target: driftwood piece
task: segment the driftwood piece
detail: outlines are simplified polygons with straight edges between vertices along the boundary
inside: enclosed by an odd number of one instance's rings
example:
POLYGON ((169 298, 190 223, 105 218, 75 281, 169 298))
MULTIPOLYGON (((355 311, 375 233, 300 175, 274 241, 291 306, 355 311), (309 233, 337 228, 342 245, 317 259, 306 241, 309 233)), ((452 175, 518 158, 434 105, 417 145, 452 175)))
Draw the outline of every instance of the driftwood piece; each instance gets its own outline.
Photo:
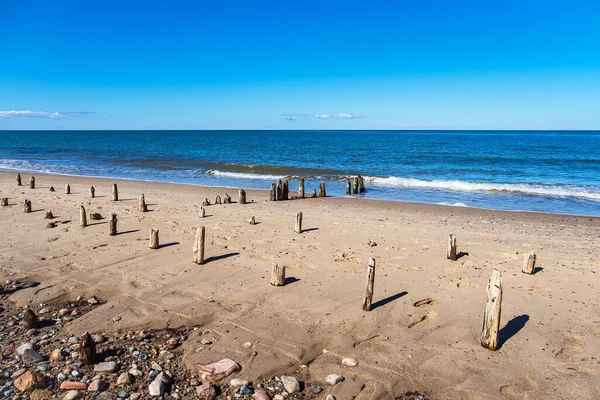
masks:
POLYGON ((240 189, 239 191, 238 202, 240 204, 246 204, 246 193, 244 189, 240 189))
POLYGON ((118 190, 117 185, 115 182, 112 187, 112 201, 118 201, 118 190))
POLYGON ((47 210, 45 214, 45 219, 53 219, 54 217, 52 212, 50 211, 52 210, 47 210))
POLYGON ((457 259, 457 244, 456 235, 454 234, 450 234, 448 240, 447 255, 447 259, 454 261, 458 260, 457 259))
POLYGON ((222 203, 222 201, 220 195, 217 195, 215 199, 215 200, 214 204, 217 205, 221 205, 222 203))
POLYGON ((277 195, 276 200, 282 200, 283 194, 283 184, 281 179, 279 179, 277 183, 277 195))
POLYGON ((367 277, 362 308, 365 311, 372 311, 372 301, 374 289, 375 271, 376 262, 374 258, 369 258, 369 263, 367 269, 367 277))
POLYGON ((358 177, 355 177, 353 180, 353 194, 358 194, 359 186, 359 181, 358 177))
POLYGON ((36 315, 31 309, 27 308, 22 319, 24 328, 28 330, 30 329, 34 329, 38 328, 38 319, 36 315))
POLYGON ((159 247, 159 229, 154 229, 154 228, 150 230, 149 247, 151 249, 158 249, 159 247))
POLYGON ((359 183, 359 193, 362 194, 366 192, 366 190, 364 184, 364 180, 362 176, 360 175, 358 175, 359 183))
POLYGON ((206 216, 206 210, 203 205, 202 207, 201 205, 199 213, 200 218, 205 218, 206 216))
POLYGON ((194 256, 194 262, 198 264, 204 264, 204 258, 205 236, 205 227, 202 226, 197 229, 195 237, 195 243, 193 248, 194 256))
POLYGON ((31 176, 29 181, 29 185, 30 189, 35 189, 35 177, 33 176, 31 176))
POLYGON ((285 284, 285 267, 283 266, 280 267, 276 262, 273 262, 272 264, 271 279, 270 283, 274 286, 284 286, 285 284))
POLYGON ((270 201, 276 201, 277 199, 276 192, 277 194, 276 184, 274 183, 271 184, 270 195, 270 201))
POLYGON ((248 221, 250 225, 254 225, 256 224, 255 219, 255 217, 254 216, 250 216, 248 221))
POLYGON ((296 214, 296 218, 294 231, 297 233, 302 233, 302 216, 303 216, 302 212, 299 212, 296 214))
POLYGON ((21 177, 19 172, 16 177, 17 186, 22 186, 22 182, 21 177))
POLYGON ((299 184, 298 197, 302 199, 305 198, 305 189, 304 185, 305 181, 305 178, 301 177, 299 181, 299 184))
POLYGON ((326 187, 325 183, 321 183, 319 187, 319 197, 326 197, 326 187))
POLYGON ((32 210, 32 205, 30 200, 26 199, 24 202, 23 207, 23 212, 26 213, 30 213, 32 210))
POLYGON ((1 201, 1 206, 5 206, 4 207, 8 206, 8 198, 2 198, 1 201))
POLYGON ((503 289, 502 286, 502 279, 501 274, 498 270, 494 269, 487 285, 487 301, 483 321, 483 325, 481 337, 481 345, 489 350, 496 351, 498 344, 498 338, 501 315, 501 306, 503 289))
POLYGON ((209 200, 207 199, 209 198, 205 198, 202 204, 203 207, 210 206, 211 204, 209 200))
POLYGON ((92 365, 96 363, 97 354, 95 344, 91 336, 87 331, 81 337, 81 338, 78 350, 78 357, 79 361, 85 365, 92 365))
POLYGON ((65 186, 65 194, 69 195, 71 192, 70 186, 71 185, 67 184, 65 186))
POLYGON ((91 198, 95 198, 95 188, 92 186, 91 185, 89 192, 90 199, 91 198))
POLYGON ((101 214, 99 213, 90 213, 90 220, 101 220, 102 218, 101 214))
POLYGON ((144 194, 141 194, 139 199, 138 210, 140 212, 146 212, 148 211, 147 206, 145 202, 145 198, 144 194))
POLYGON ((284 200, 288 200, 289 198, 289 182, 287 179, 283 181, 282 192, 282 199, 284 200))
POLYGON ((522 272, 528 274, 532 274, 535 272, 536 256, 535 252, 532 250, 525 254, 525 255, 522 268, 522 272))
POLYGON ((346 182, 346 195, 351 195, 352 193, 352 181, 351 179, 347 179, 346 182))
POLYGON ((109 223, 109 234, 110 236, 114 236, 117 235, 117 215, 116 213, 112 213, 111 216, 109 223))
POLYGON ((85 207, 82 205, 80 205, 80 226, 83 228, 87 227, 87 220, 85 207))
POLYGON ((231 198, 226 192, 223 199, 224 204, 231 204, 231 198))

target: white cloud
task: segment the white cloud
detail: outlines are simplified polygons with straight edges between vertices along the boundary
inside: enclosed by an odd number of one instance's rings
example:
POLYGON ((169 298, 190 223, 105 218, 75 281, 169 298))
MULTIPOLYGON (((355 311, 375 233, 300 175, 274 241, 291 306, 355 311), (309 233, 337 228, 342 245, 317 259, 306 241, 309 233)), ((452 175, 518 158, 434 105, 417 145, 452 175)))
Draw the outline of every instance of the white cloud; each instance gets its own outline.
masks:
POLYGON ((324 119, 329 119, 332 117, 328 114, 317 114, 316 113, 315 118, 324 119))
POLYGON ((21 111, 12 110, 8 111, 0 111, 0 118, 8 118, 26 116, 24 117, 39 118, 58 119, 62 119, 81 115, 92 114, 92 112, 55 112, 35 111, 19 110, 21 111))
POLYGON ((331 114, 324 113, 322 114, 280 114, 280 116, 285 117, 289 120, 289 118, 294 118, 298 117, 323 119, 351 119, 366 118, 366 116, 358 114, 339 113, 331 115, 331 114))

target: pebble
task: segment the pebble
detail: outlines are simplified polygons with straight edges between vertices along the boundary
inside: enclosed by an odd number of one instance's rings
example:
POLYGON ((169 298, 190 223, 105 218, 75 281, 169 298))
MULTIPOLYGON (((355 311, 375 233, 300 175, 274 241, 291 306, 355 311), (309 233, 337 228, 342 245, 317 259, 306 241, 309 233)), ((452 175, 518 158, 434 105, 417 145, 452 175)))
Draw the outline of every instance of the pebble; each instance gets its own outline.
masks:
POLYGON ((346 358, 342 359, 342 364, 346 366, 353 367, 357 366, 358 365, 358 361, 356 359, 350 358, 346 358))
POLYGON ((117 382, 118 385, 128 385, 132 383, 132 377, 130 373, 126 372, 124 372, 118 377, 117 382))
POLYGON ((80 382, 69 381, 65 381, 61 383, 60 388, 62 390, 86 390, 88 385, 86 383, 80 382))
POLYGON ((330 394, 326 397, 326 399, 324 400, 336 400, 335 396, 334 396, 330 394))
POLYGON ((300 391, 300 386, 299 382, 295 377, 289 376, 283 376, 282 375, 281 380, 286 391, 291 394, 295 393, 300 391))
POLYGON ((93 297, 87 300, 88 304, 93 305, 95 305, 99 303, 98 299, 94 296, 93 297))
POLYGON ((68 338, 68 343, 72 343, 72 344, 81 342, 79 338, 75 336, 72 336, 68 338))
POLYGON ((111 373, 117 371, 118 369, 118 365, 117 363, 113 361, 108 361, 110 362, 104 362, 97 364, 94 368, 94 372, 107 372, 111 373))
POLYGON ((326 377, 326 381, 328 384, 333 386, 340 382, 344 381, 344 377, 340 375, 336 374, 331 374, 326 377))
POLYGON ((50 353, 49 360, 52 361, 59 361, 63 359, 64 358, 62 355, 62 350, 60 349, 55 349, 50 353))
POLYGON ((24 368, 23 368, 14 372, 10 377, 11 379, 15 379, 19 377, 24 374, 24 373, 28 371, 24 368))
POLYGON ((318 394, 322 392, 323 390, 322 386, 314 385, 310 387, 310 391, 314 394, 318 394))
POLYGON ((49 312, 50 312, 49 308, 45 307, 41 309, 38 312, 38 314, 45 314, 49 312))
POLYGON ((212 341, 211 341, 207 339, 204 338, 201 340, 201 344, 204 345, 208 345, 212 344, 212 341))
POLYGON ((256 400, 270 400, 270 398, 265 391, 261 390, 257 390, 253 395, 253 399, 256 400))
POLYGON ((253 393, 253 389, 251 388, 249 384, 245 384, 239 389, 239 393, 243 395, 251 394, 253 393))
POLYGON ((60 381, 61 381, 65 380, 67 376, 63 373, 60 373, 56 375, 56 378, 60 381))
POLYGON ((119 391, 118 394, 118 398, 125 398, 129 397, 129 393, 126 391, 119 391))
POLYGON ((252 343, 250 342, 245 342, 242 346, 245 348, 250 348, 252 347, 252 343))
POLYGON ((215 399, 217 395, 217 390, 214 384, 210 383, 212 382, 208 382, 201 385, 196 388, 196 394, 202 399, 215 399))
POLYGON ((16 348, 15 352, 18 356, 22 356, 27 349, 34 350, 35 350, 35 348, 34 344, 30 342, 27 342, 22 344, 16 348))
POLYGON ((129 374, 133 375, 134 376, 141 376, 144 374, 141 371, 136 368, 133 368, 129 370, 129 374))
POLYGON ((60 399, 63 400, 76 400, 81 398, 81 393, 77 390, 71 390, 65 393, 65 395, 60 399))
POLYGON ((246 380, 240 379, 234 378, 236 379, 231 379, 229 383, 233 388, 238 388, 248 384, 249 382, 246 380))
POLYGON ((91 336, 94 343, 102 343, 107 339, 102 335, 98 334, 95 334, 91 335, 91 336))
POLYGON ((38 353, 32 349, 26 349, 23 354, 22 357, 23 363, 27 365, 30 364, 39 362, 43 361, 43 357, 38 353))
POLYGON ((95 392, 99 392, 102 391, 108 387, 108 384, 104 381, 100 379, 96 380, 93 380, 89 385, 87 389, 89 391, 95 392))

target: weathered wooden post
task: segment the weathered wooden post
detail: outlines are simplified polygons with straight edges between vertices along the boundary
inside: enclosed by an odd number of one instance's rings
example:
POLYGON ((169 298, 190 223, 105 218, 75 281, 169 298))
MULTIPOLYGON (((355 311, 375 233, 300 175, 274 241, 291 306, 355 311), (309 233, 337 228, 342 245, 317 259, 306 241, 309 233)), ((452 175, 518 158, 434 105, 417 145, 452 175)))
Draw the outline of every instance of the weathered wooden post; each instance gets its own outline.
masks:
POLYGON ((270 201, 276 201, 277 199, 276 192, 277 194, 276 184, 274 183, 271 184, 270 195, 270 201))
POLYGON ((369 262, 367 270, 367 278, 365 291, 364 296, 362 309, 365 311, 372 311, 372 302, 374 287, 375 273, 375 269, 376 263, 374 258, 369 258, 369 262))
POLYGON ((360 175, 358 175, 359 181, 359 193, 362 194, 366 192, 366 190, 364 184, 364 180, 362 176, 360 175))
POLYGON ((197 229, 195 237, 195 244, 193 249, 194 255, 194 262, 198 264, 204 264, 204 256, 205 234, 205 227, 202 226, 197 229))
POLYGON ((54 217, 52 212, 50 211, 52 210, 47 210, 45 214, 45 219, 53 219, 54 217))
POLYGON ((347 179, 346 182, 346 195, 351 195, 352 193, 352 184, 351 179, 347 179))
POLYGON ((114 236, 117 235, 117 215, 116 213, 112 213, 111 216, 111 218, 109 222, 109 234, 110 236, 114 236))
POLYGON ((279 179, 277 183, 277 200, 282 200, 283 194, 283 184, 281 179, 279 179))
POLYGON ((246 193, 244 189, 240 189, 239 191, 238 202, 240 204, 246 204, 246 193))
POLYGON ((80 205, 80 226, 83 228, 87 227, 87 220, 86 211, 83 205, 80 205))
POLYGON ((320 186, 319 197, 326 197, 326 187, 325 183, 321 183, 320 186))
POLYGON ((1 201, 1 206, 5 206, 4 207, 8 206, 8 198, 2 198, 1 201))
POLYGON ((305 198, 305 190, 304 186, 305 178, 301 177, 299 181, 299 186, 298 197, 302 199, 305 198))
POLYGON ((90 198, 95 198, 95 188, 92 186, 91 185, 89 192, 90 198))
POLYGON ((117 185, 118 184, 114 183, 112 189, 112 201, 118 201, 118 190, 117 185))
POLYGON ((255 219, 255 217, 253 216, 251 216, 248 221, 249 221, 250 226, 251 225, 255 225, 256 224, 255 219))
POLYGON ((222 204, 222 201, 220 195, 217 195, 215 199, 215 203, 213 204, 217 205, 218 203, 218 205, 222 204))
POLYGON ((288 200, 289 198, 289 182, 287 179, 283 181, 282 194, 282 199, 284 200, 288 200))
POLYGON ((202 206, 201 206, 199 214, 200 218, 205 218, 206 214, 206 211, 204 207, 202 206))
POLYGON ((35 313, 29 308, 27 308, 24 314, 23 319, 23 324, 25 328, 25 329, 29 330, 30 329, 34 329, 38 328, 38 319, 35 313))
POLYGON ((65 194, 69 195, 70 193, 70 185, 68 184, 66 184, 65 189, 65 194))
POLYGON ((152 249, 158 249, 159 247, 159 229, 151 229, 150 231, 149 248, 152 249))
POLYGON ((359 182, 358 176, 353 179, 353 194, 358 194, 359 182))
POLYGON ((271 281, 271 285, 276 286, 284 286, 285 284, 285 267, 283 266, 280 267, 276 262, 272 262, 271 281))
POLYGON ((208 198, 205 198, 202 204, 203 207, 210 206, 210 200, 209 202, 208 198))
POLYGON ((145 198, 144 194, 141 194, 139 199, 138 210, 140 212, 146 212, 148 211, 147 206, 145 202, 145 198))
POLYGON ((78 350, 78 357, 79 361, 85 365, 92 365, 96 363, 96 358, 97 356, 95 344, 91 336, 87 331, 82 336, 80 342, 78 350))
POLYGON ((35 189, 35 177, 33 176, 31 176, 29 181, 29 185, 30 189, 35 189))
POLYGON ((231 197, 226 193, 225 192, 224 199, 224 204, 231 204, 231 197))
POLYGON ((32 210, 32 205, 30 200, 26 199, 24 202, 23 207, 23 212, 26 213, 30 213, 32 210))
POLYGON ((16 177, 17 186, 22 186, 22 183, 20 173, 18 173, 16 177))
POLYGON ((501 306, 503 289, 502 286, 502 279, 501 274, 498 270, 494 269, 487 285, 487 301, 483 321, 483 325, 481 337, 481 345, 489 350, 496 351, 498 344, 498 338, 501 315, 501 306))
POLYGON ((458 260, 457 259, 457 246, 456 235, 454 234, 450 234, 448 240, 447 255, 447 259, 454 261, 458 260))
POLYGON ((522 268, 522 272, 525 273, 529 274, 533 274, 535 270, 536 256, 535 252, 532 250, 525 254, 523 265, 522 268))
POLYGON ((297 233, 302 233, 302 212, 298 212, 296 215, 296 218, 294 231, 297 233))

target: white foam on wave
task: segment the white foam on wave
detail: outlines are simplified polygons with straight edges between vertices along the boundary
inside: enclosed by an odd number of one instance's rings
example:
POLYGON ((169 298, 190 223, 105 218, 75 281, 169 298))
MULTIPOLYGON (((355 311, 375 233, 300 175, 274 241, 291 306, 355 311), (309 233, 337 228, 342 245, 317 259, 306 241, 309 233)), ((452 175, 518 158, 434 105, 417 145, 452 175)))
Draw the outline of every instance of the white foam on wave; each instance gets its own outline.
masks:
POLYGON ((461 202, 450 203, 446 202, 440 202, 436 204, 447 206, 462 207, 469 207, 469 206, 461 202))
POLYGON ((530 184, 486 183, 449 180, 423 180, 411 178, 391 177, 386 178, 378 177, 365 177, 366 181, 376 185, 405 188, 423 188, 445 190, 463 192, 499 192, 518 193, 530 195, 561 197, 574 197, 589 200, 600 201, 600 187, 569 185, 552 185, 530 184))
POLYGON ((206 172, 206 174, 219 177, 223 177, 237 179, 243 179, 260 180, 271 181, 285 178, 287 176, 283 175, 257 174, 248 173, 230 172, 215 170, 210 170, 206 172))

